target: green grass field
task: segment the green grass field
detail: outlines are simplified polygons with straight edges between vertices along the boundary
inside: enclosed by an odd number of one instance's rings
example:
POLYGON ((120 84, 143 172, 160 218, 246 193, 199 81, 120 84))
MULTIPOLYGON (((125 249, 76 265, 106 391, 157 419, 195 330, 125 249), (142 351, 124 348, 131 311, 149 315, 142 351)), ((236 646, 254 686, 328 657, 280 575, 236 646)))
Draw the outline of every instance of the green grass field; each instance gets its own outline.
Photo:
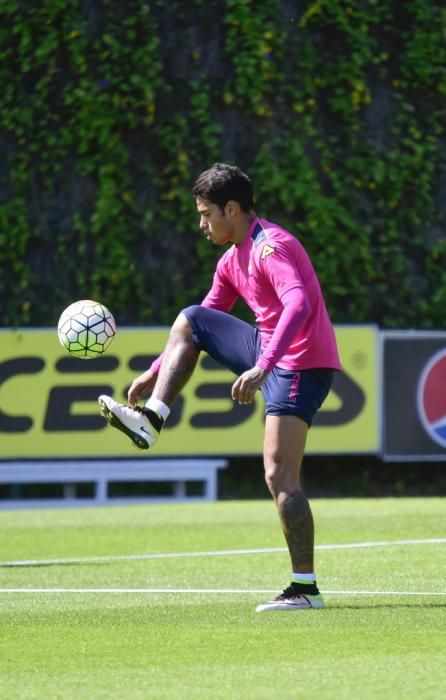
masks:
POLYGON ((256 614, 255 606, 288 585, 289 564, 274 508, 269 501, 227 502, 55 510, 2 511, 0 517, 2 546, 0 573, 0 697, 6 699, 115 699, 176 698, 201 699, 392 698, 442 698, 446 697, 446 499, 315 500, 312 504, 316 522, 318 582, 328 606, 322 610, 256 614))

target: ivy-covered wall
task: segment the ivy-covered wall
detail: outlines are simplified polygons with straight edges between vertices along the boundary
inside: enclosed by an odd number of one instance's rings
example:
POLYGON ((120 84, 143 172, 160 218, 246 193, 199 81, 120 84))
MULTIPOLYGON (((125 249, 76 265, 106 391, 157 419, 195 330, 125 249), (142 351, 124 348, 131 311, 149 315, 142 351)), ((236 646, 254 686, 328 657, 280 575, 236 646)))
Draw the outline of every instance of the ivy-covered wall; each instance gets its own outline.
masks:
POLYGON ((182 306, 202 299, 219 252, 201 238, 190 187, 196 175, 217 160, 236 162, 252 176, 257 194, 257 212, 291 229, 310 250, 335 322, 375 322, 384 327, 444 327, 446 314, 446 8, 442 0, 322 0, 125 0, 46 0, 25 2, 2 0, 0 12, 0 325, 55 325, 62 309, 77 298, 97 298, 109 306, 120 324, 169 324, 182 306))

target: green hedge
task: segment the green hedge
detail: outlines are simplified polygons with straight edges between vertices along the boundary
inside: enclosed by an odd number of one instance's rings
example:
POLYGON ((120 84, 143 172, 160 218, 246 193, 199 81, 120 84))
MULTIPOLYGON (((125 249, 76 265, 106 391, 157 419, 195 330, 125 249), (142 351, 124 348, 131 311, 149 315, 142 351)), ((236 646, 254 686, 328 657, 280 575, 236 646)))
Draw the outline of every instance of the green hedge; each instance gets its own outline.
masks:
POLYGON ((99 298, 111 308, 119 323, 168 324, 182 305, 198 301, 207 289, 218 251, 200 239, 190 186, 197 173, 217 160, 236 162, 253 176, 259 212, 296 232, 312 255, 335 322, 375 322, 385 327, 444 327, 446 300, 446 54, 444 38, 445 3, 426 0, 325 0, 295 4, 282 0, 145 0, 111 1, 45 0, 25 3, 5 0, 0 4, 0 148, 0 275, 1 325, 54 325, 62 308, 78 298, 99 298))

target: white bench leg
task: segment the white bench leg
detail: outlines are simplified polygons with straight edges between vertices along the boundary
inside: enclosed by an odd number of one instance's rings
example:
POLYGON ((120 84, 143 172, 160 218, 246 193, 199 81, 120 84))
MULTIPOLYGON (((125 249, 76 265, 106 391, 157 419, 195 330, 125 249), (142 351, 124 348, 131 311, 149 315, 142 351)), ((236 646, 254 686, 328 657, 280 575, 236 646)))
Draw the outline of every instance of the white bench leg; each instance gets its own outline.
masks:
POLYGON ((95 498, 96 502, 103 503, 107 502, 108 496, 107 492, 108 488, 108 484, 106 479, 100 479, 96 482, 95 489, 95 498))
POLYGON ((204 496, 206 500, 216 500, 217 496, 217 480, 215 472, 209 476, 205 483, 205 489, 204 496))
POLYGON ((73 483, 65 483, 63 486, 63 497, 66 499, 75 499, 76 497, 76 485, 73 483))
POLYGON ((186 496, 186 482, 183 480, 179 480, 175 482, 174 483, 174 496, 177 498, 185 498, 186 496))

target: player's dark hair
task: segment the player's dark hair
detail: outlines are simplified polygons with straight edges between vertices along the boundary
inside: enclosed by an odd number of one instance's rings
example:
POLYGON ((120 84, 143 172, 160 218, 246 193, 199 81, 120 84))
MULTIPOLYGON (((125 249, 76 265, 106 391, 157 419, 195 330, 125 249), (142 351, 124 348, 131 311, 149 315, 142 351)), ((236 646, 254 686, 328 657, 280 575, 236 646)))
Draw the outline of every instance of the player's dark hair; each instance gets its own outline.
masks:
POLYGON ((203 198, 219 206, 223 212, 225 206, 228 201, 233 200, 239 203, 242 210, 246 212, 253 208, 253 190, 250 178, 236 166, 220 163, 215 163, 212 167, 201 173, 196 180, 193 186, 192 191, 193 196, 203 198))

